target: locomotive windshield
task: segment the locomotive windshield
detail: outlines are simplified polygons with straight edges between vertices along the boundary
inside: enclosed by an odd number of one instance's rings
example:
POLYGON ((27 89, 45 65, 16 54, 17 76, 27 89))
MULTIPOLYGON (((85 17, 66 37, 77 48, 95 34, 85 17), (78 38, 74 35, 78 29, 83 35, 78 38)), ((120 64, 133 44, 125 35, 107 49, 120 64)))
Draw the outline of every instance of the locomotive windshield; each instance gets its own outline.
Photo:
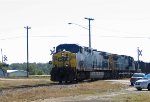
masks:
POLYGON ((81 47, 75 44, 60 44, 62 45, 58 45, 56 48, 56 53, 60 52, 61 51, 69 51, 73 53, 76 53, 80 51, 81 47))

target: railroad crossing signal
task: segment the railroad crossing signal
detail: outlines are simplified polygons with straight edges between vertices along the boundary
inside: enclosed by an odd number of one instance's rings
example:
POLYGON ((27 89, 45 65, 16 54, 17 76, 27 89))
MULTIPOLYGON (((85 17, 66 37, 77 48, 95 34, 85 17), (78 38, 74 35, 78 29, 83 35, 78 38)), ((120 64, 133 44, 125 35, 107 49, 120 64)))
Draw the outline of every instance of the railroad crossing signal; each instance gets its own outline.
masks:
POLYGON ((137 49, 138 57, 138 62, 139 60, 139 56, 142 56, 142 50, 139 50, 139 46, 137 49))
POLYGON ((139 47, 137 47, 137 51, 138 59, 138 70, 140 66, 139 65, 139 56, 142 56, 142 50, 139 50, 139 47))
POLYGON ((1 53, 2 59, 2 63, 8 61, 7 58, 7 56, 2 54, 4 53, 3 52, 1 47, 1 53))
POLYGON ((7 56, 5 54, 4 56, 3 59, 4 57, 4 62, 7 61, 7 56))
POLYGON ((142 56, 142 50, 138 50, 139 57, 140 56, 142 56))
POLYGON ((53 47, 53 50, 50 49, 51 54, 49 55, 53 55, 55 52, 55 47, 53 47))

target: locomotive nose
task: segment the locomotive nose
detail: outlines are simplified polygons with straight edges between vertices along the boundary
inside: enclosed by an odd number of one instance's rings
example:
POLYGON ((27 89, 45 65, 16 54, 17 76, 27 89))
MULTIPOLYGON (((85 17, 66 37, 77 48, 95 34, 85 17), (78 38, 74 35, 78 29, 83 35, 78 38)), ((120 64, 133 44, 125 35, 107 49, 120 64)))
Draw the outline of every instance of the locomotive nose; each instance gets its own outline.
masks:
POLYGON ((75 60, 73 56, 74 56, 76 55, 68 51, 62 51, 56 54, 54 54, 53 61, 53 67, 54 67, 51 72, 52 76, 51 74, 51 80, 54 81, 73 81, 75 78, 75 71, 74 73, 75 65, 75 60))
POLYGON ((58 66, 62 68, 64 68, 68 67, 70 63, 69 64, 69 59, 68 52, 63 51, 63 53, 62 51, 59 57, 58 56, 58 60, 59 64, 58 62, 59 65, 58 66))

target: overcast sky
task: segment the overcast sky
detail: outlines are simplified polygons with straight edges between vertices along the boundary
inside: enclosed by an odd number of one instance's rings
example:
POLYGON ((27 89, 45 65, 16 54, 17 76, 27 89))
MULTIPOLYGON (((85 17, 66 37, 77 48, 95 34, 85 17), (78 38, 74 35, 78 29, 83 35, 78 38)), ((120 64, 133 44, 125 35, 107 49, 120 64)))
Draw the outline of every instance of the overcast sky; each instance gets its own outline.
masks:
POLYGON ((150 0, 0 0, 0 48, 2 48, 3 52, 8 58, 7 63, 21 63, 26 62, 26 31, 25 26, 30 26, 31 28, 29 31, 29 62, 48 62, 51 58, 50 53, 50 49, 62 43, 75 43, 84 46, 88 46, 88 30, 74 24, 78 24, 84 27, 88 28, 88 20, 84 19, 86 17, 94 18, 94 21, 91 21, 91 30, 92 48, 102 51, 124 55, 128 55, 134 57, 135 60, 137 60, 137 46, 142 50, 142 55, 139 59, 150 63, 150 5, 150 0), (71 25, 68 25, 69 22, 75 23, 71 25))

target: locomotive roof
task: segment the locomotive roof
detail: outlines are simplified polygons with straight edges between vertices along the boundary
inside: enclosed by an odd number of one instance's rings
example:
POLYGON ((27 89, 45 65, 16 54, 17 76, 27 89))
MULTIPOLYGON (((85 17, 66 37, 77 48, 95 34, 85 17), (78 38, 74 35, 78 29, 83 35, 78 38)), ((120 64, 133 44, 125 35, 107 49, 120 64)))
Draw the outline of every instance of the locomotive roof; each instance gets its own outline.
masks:
MULTIPOLYGON (((78 52, 81 47, 84 48, 93 49, 91 48, 85 46, 81 46, 77 44, 61 44, 56 47, 56 52, 59 52, 60 49, 63 49, 61 50, 66 49, 70 51, 75 53, 78 52)), ((94 49, 92 50, 98 52, 103 55, 111 55, 114 53, 111 53, 103 51, 97 51, 97 49, 94 49)), ((126 55, 120 55, 116 54, 117 56, 121 56, 133 58, 133 57, 126 55)))
POLYGON ((79 45, 75 44, 61 44, 56 47, 56 52, 62 51, 63 50, 70 51, 74 53, 77 53, 79 51, 80 47, 79 45))
POLYGON ((80 46, 77 44, 61 44, 56 47, 65 46, 80 46))

